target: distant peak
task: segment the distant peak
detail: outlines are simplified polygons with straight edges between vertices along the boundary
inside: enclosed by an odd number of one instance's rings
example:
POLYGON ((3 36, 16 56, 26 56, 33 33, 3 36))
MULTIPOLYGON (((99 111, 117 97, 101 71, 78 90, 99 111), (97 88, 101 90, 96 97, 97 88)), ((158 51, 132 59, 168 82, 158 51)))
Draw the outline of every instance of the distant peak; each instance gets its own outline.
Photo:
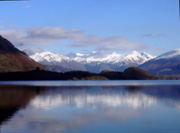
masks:
POLYGON ((173 51, 178 52, 180 52, 180 48, 178 49, 173 50, 173 51))
POLYGON ((180 49, 174 49, 176 50, 169 51, 163 54, 162 54, 155 59, 166 59, 175 58, 180 56, 180 49))
POLYGON ((149 53, 144 52, 140 53, 143 54, 147 55, 149 53))
POLYGON ((138 54, 140 53, 134 50, 130 53, 133 54, 138 54))
POLYGON ((84 56, 84 54, 78 53, 76 53, 76 56, 84 56))
POLYGON ((146 52, 142 52, 141 55, 144 56, 153 56, 151 55, 150 54, 146 52))

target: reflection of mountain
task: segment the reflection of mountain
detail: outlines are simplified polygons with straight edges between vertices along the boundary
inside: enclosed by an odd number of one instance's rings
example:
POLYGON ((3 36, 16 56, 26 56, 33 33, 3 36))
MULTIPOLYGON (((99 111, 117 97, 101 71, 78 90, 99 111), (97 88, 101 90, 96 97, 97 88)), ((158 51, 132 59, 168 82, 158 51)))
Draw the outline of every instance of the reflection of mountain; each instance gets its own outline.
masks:
POLYGON ((178 108, 180 107, 180 90, 178 85, 173 85, 175 86, 168 85, 170 86, 154 86, 148 87, 145 89, 141 91, 146 95, 154 97, 156 99, 158 99, 165 103, 178 108))
POLYGON ((173 99, 180 100, 180 90, 178 85, 167 85, 165 86, 150 86, 145 88, 147 89, 142 90, 142 92, 151 96, 156 97, 160 99, 160 98, 167 99, 173 99))
MULTIPOLYGON (((15 130, 19 132, 22 132, 23 127, 29 127, 24 131, 29 132, 53 132, 70 131, 82 132, 81 130, 89 125, 98 123, 102 121, 109 121, 113 122, 110 124, 118 123, 122 123, 127 120, 138 116, 142 113, 140 110, 133 110, 129 108, 130 109, 115 109, 103 110, 93 111, 85 111, 71 110, 69 113, 68 109, 65 114, 60 110, 58 110, 58 114, 57 116, 53 115, 47 115, 47 113, 41 112, 38 110, 33 111, 25 110, 21 111, 18 115, 21 115, 25 117, 19 118, 21 117, 16 117, 12 120, 4 125, 3 124, 3 128, 10 128, 10 131, 15 130), (63 118, 63 116, 68 116, 69 118, 70 119, 63 118)), ((57 113, 56 110, 55 113, 57 113)))
MULTIPOLYGON (((73 86, 61 87, 48 87, 48 90, 44 93, 32 99, 27 108, 21 110, 17 112, 11 120, 3 124, 2 125, 2 130, 8 129, 15 130, 18 132, 26 131, 29 132, 45 132, 43 131, 50 132, 71 131, 71 130, 79 132, 83 131, 87 131, 86 127, 91 126, 98 125, 96 128, 100 125, 108 122, 108 126, 112 124, 115 128, 119 129, 123 125, 128 124, 129 120, 133 126, 136 119, 141 120, 145 117, 145 120, 153 116, 162 115, 158 118, 164 118, 163 113, 157 114, 166 108, 170 105, 170 109, 179 107, 180 103, 180 91, 177 86, 144 86, 144 88, 136 86, 137 87, 129 86, 126 87, 122 86, 110 87, 112 86, 105 87, 99 86, 97 87, 93 86, 89 87, 77 86, 73 86), (162 103, 168 106, 164 107, 162 104, 162 103)), ((160 126, 154 121, 152 121, 151 126, 160 126)), ((141 126, 145 124, 140 121, 140 125, 134 126, 136 127, 141 126)), ((33 93, 32 94, 36 93, 30 89, 33 93)), ((153 117, 153 120, 157 119, 153 117)), ((125 131, 128 131, 127 127, 125 131)), ((105 125, 104 128, 107 129, 105 125)), ((171 121, 167 121, 170 123, 171 121)))
MULTIPOLYGON (((124 87, 111 88, 103 87, 60 87, 54 88, 50 87, 49 91, 46 92, 36 98, 30 103, 28 107, 16 113, 12 120, 2 125, 2 130, 8 129, 19 132, 21 132, 24 127, 28 127, 26 130, 33 132, 38 132, 36 131, 45 132, 58 132, 68 130, 82 129, 84 127, 93 123, 98 123, 102 121, 111 121, 117 123, 121 123, 139 115, 144 112, 138 109, 132 108, 131 103, 136 97, 127 94, 126 96, 123 96, 124 87), (114 102, 111 100, 116 100, 117 103, 119 99, 120 100, 124 100, 119 103, 112 105, 110 104, 114 102), (47 108, 50 110, 44 110, 44 107, 47 108), (48 101, 49 97, 53 101, 48 101), (126 103, 130 103, 130 105, 125 105, 126 103), (81 106, 81 102, 83 103, 85 104, 81 106), (128 96, 130 97, 128 102, 128 96), (77 103, 79 105, 73 105, 77 103), (43 108, 38 108, 42 106, 43 108), (124 106, 123 108, 120 107, 124 106)), ((141 103, 141 98, 139 97, 136 99, 141 103)), ((144 98, 144 99, 148 101, 148 99, 144 98)))
MULTIPOLYGON (((40 108, 47 109, 56 107, 61 106, 70 105, 78 107, 92 106, 93 108, 97 108, 101 106, 104 107, 114 108, 121 107, 130 107, 134 108, 141 107, 149 106, 154 103, 155 103, 156 100, 152 98, 154 97, 144 95, 144 94, 139 93, 135 94, 131 93, 126 93, 122 91, 123 86, 120 90, 116 89, 105 91, 102 90, 96 91, 94 89, 101 89, 98 87, 93 87, 94 91, 94 92, 78 89, 76 88, 71 90, 65 89, 58 89, 51 91, 47 94, 36 97, 31 103, 32 106, 36 108, 40 108)), ((93 89, 92 88, 88 88, 91 89, 93 89)))
POLYGON ((56 89, 48 92, 44 95, 39 96, 34 99, 31 103, 32 106, 36 108, 48 109, 61 106, 70 105, 78 107, 78 108, 87 106, 91 106, 95 108, 97 108, 101 106, 113 108, 122 107, 140 108, 150 106, 153 104, 155 104, 157 100, 161 100, 162 99, 166 101, 167 102, 171 101, 171 105, 174 101, 174 105, 177 105, 178 102, 180 107, 180 91, 178 86, 150 86, 143 88, 139 86, 133 87, 134 86, 128 87, 129 86, 126 87, 127 91, 123 91, 123 87, 105 87, 104 86, 103 91, 101 87, 89 87, 90 90, 85 89, 77 87, 70 88, 66 88, 60 87, 62 89, 56 89), (109 88, 111 89, 106 89, 109 88))
POLYGON ((16 88, 18 87, 6 86, 1 86, 0 89, 0 124, 4 121, 5 121, 10 118, 9 117, 13 116, 15 112, 21 108, 26 106, 29 102, 29 101, 40 93, 40 88, 36 87, 38 88, 27 87, 28 86, 24 87, 23 86, 16 88))

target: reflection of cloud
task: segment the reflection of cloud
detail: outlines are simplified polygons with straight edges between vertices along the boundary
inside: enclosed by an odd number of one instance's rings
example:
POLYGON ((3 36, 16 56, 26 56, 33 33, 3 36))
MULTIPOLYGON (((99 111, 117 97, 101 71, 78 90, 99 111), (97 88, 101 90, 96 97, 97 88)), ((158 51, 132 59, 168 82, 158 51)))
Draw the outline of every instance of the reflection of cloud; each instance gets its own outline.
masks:
POLYGON ((120 107, 131 107, 135 108, 149 106, 156 102, 157 101, 153 98, 152 97, 141 94, 133 95, 135 94, 110 94, 112 95, 106 94, 78 94, 71 96, 73 95, 56 94, 58 95, 52 95, 40 96, 34 99, 31 103, 32 106, 36 108, 48 109, 50 108, 67 105, 70 104, 74 105, 77 107, 92 106, 95 108, 99 107, 100 106, 104 106, 113 108, 120 107))
POLYGON ((67 44, 67 46, 72 47, 94 47, 98 49, 113 50, 133 50, 131 49, 138 50, 143 49, 147 47, 147 46, 139 42, 130 40, 125 37, 119 35, 117 36, 101 37, 93 35, 86 35, 84 31, 76 29, 67 30, 60 27, 39 27, 37 28, 29 28, 21 31, 19 30, 8 30, 0 31, 0 34, 11 41, 15 44, 22 44, 33 45, 31 44, 38 45, 43 45, 48 44, 59 43, 64 40, 69 40, 69 44, 67 44))
POLYGON ((82 129, 83 128, 90 124, 107 121, 111 121, 113 122, 120 123, 125 121, 131 118, 140 115, 142 112, 139 110, 125 109, 110 109, 106 110, 98 110, 94 112, 78 112, 75 110, 71 110, 71 112, 67 113, 66 114, 66 115, 70 117, 70 119, 65 119, 60 116, 64 114, 60 114, 59 113, 60 117, 56 116, 52 116, 44 114, 35 110, 23 110, 18 113, 12 120, 2 125, 2 131, 6 129, 11 130, 22 131, 23 128, 26 128, 32 132, 35 130, 36 131, 44 132, 55 131, 74 130, 82 129))

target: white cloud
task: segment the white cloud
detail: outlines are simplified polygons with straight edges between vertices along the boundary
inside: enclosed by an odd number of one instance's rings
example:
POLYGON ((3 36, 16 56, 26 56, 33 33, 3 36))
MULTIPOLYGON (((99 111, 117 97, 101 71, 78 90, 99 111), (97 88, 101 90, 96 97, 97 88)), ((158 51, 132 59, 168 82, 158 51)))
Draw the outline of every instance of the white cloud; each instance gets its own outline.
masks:
POLYGON ((27 5, 26 8, 31 8, 31 6, 29 5, 27 5))
POLYGON ((8 28, 15 29, 22 29, 22 27, 13 25, 7 27, 10 27, 8 28))
POLYGON ((156 34, 158 35, 151 34, 147 33, 149 34, 143 34, 142 37, 151 38, 161 37, 165 37, 167 35, 163 34, 156 34))
POLYGON ((71 46, 77 46, 81 47, 86 46, 97 46, 98 49, 111 50, 138 50, 146 48, 147 47, 143 44, 139 42, 131 41, 126 38, 122 36, 103 37, 91 36, 86 36, 79 38, 75 38, 75 42, 72 43, 71 46))
POLYGON ((7 30, 5 31, 0 31, 0 34, 4 37, 11 41, 13 44, 17 45, 21 44, 32 45, 40 45, 51 44, 58 41, 60 39, 56 39, 44 36, 45 37, 32 35, 28 32, 26 32, 15 30, 7 30))
POLYGON ((27 30, 28 37, 35 38, 41 38, 41 39, 45 38, 48 39, 46 38, 51 39, 70 39, 75 38, 80 35, 83 34, 83 31, 74 29, 70 30, 66 30, 62 28, 58 27, 41 27, 39 28, 31 28, 27 30))
POLYGON ((93 47, 97 49, 112 50, 140 50, 146 48, 146 45, 143 44, 139 42, 133 41, 131 41, 126 38, 122 36, 121 36, 101 37, 93 35, 86 35, 84 31, 76 29, 67 30, 60 27, 40 27, 36 28, 30 28, 23 30, 19 30, 17 29, 0 31, 0 34, 11 41, 15 45, 19 44, 36 45, 43 45, 52 44, 54 43, 61 44, 61 41, 66 40, 70 40, 70 43, 65 46, 69 47, 93 47))

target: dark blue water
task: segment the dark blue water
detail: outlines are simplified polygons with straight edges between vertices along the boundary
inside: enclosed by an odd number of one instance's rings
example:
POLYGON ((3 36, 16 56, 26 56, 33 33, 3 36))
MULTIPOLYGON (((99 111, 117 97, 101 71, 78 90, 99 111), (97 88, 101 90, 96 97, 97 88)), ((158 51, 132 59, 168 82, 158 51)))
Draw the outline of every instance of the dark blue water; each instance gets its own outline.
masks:
POLYGON ((29 82, 0 82, 0 129, 2 133, 10 133, 15 132, 19 133, 26 132, 30 133, 49 132, 72 132, 72 133, 76 132, 97 133, 101 132, 116 133, 122 132, 123 133, 180 133, 180 82, 177 80, 168 81, 94 81, 66 81, 60 82, 56 81, 52 82, 51 81, 47 82, 43 81, 39 82, 27 81, 29 82))

